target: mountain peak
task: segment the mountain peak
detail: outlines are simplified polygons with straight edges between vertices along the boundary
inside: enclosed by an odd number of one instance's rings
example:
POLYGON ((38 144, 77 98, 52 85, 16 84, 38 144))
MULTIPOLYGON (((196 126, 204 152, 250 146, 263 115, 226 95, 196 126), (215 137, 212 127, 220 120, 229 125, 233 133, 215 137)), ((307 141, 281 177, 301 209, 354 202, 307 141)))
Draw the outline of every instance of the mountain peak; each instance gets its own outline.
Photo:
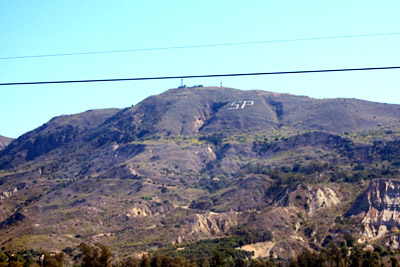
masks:
POLYGON ((160 135, 180 135, 191 136, 199 134, 207 134, 220 131, 234 131, 241 132, 249 130, 256 131, 269 131, 284 127, 302 130, 314 129, 335 132, 354 131, 372 129, 376 129, 387 126, 392 126, 400 123, 400 111, 397 105, 388 105, 352 99, 315 99, 304 96, 297 96, 289 94, 282 94, 257 90, 248 90, 244 91, 225 87, 187 87, 168 90, 162 94, 149 97, 128 111, 114 118, 118 120, 125 119, 125 123, 114 121, 115 124, 125 124, 128 120, 130 126, 134 125, 138 135, 142 136, 155 134, 160 135))

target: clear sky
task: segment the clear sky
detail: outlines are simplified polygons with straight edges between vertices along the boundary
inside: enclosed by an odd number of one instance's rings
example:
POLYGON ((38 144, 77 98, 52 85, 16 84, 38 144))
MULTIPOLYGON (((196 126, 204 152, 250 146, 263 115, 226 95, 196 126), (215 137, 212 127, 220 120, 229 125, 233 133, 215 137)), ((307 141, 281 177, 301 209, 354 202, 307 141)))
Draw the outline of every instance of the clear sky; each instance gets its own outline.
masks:
MULTIPOLYGON (((101 0, 34 0, 0 0, 0 57, 86 52, 210 44, 276 40, 400 32, 400 0, 268 0, 238 1, 136 0, 105 1, 101 0)), ((0 59, 0 83, 17 82, 94 79, 260 72, 391 66, 400 66, 400 34, 391 35, 290 42, 282 42, 247 45, 178 49, 73 56, 12 59, 0 59)), ((180 80, 163 80, 157 81, 21 86, 0 86, 0 135, 16 137, 43 124, 54 116, 77 113, 90 109, 114 107, 123 108, 139 102, 150 95, 158 94, 180 85, 180 80)), ((318 98, 351 97, 374 101, 400 104, 400 70, 382 71, 272 76, 196 79, 183 81, 187 86, 201 84, 206 86, 219 85, 222 80, 224 86, 242 89, 256 89, 309 96, 318 98)))

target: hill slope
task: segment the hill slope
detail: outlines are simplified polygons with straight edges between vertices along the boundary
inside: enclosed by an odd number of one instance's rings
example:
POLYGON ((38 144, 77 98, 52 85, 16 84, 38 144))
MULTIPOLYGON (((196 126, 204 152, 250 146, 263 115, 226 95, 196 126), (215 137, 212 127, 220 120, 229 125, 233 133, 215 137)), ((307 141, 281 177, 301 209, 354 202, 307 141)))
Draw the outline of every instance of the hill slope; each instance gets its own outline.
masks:
POLYGON ((3 136, 0 135, 0 150, 3 149, 15 139, 11 138, 10 138, 3 136))
POLYGON ((174 89, 157 96, 151 96, 134 107, 123 109, 94 110, 74 115, 57 117, 37 129, 23 135, 0 152, 0 232, 2 245, 11 248, 45 248, 60 249, 78 244, 82 241, 107 243, 124 254, 199 239, 246 234, 254 237, 251 242, 269 242, 267 254, 285 259, 293 256, 292 251, 299 252, 305 247, 320 248, 332 240, 340 240, 348 231, 361 236, 362 230, 343 216, 370 179, 386 176, 397 177, 400 164, 399 139, 400 106, 383 104, 351 99, 336 99, 318 100, 307 97, 258 91, 244 91, 228 88, 207 87, 174 89))

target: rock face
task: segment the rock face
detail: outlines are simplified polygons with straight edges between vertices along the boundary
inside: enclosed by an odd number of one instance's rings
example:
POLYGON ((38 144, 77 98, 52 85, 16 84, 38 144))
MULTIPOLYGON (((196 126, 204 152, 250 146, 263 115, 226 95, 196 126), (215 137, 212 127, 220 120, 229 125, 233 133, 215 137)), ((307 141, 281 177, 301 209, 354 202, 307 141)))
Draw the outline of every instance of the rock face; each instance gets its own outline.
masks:
POLYGON ((400 180, 388 179, 377 179, 372 180, 367 190, 357 198, 352 206, 345 216, 348 217, 355 216, 360 218, 365 227, 364 235, 369 238, 379 238, 389 232, 400 228, 400 180))
POLYGON ((196 214, 192 216, 187 218, 187 221, 183 224, 187 223, 191 226, 191 230, 188 234, 189 237, 194 235, 201 236, 207 235, 205 236, 214 236, 214 235, 226 232, 230 228, 237 225, 239 220, 238 213, 234 212, 216 213, 211 212, 207 214, 196 214))
POLYGON ((328 208, 336 205, 340 202, 340 198, 335 192, 335 191, 328 187, 314 187, 307 185, 300 184, 295 189, 289 189, 283 194, 282 198, 277 199, 274 204, 278 206, 288 207, 293 206, 303 207, 309 215, 312 215, 314 212, 324 208, 328 208))
POLYGON ((21 184, 19 184, 11 189, 5 191, 1 193, 0 194, 0 200, 6 199, 10 197, 14 194, 17 193, 17 192, 25 187, 25 184, 23 183, 21 184))

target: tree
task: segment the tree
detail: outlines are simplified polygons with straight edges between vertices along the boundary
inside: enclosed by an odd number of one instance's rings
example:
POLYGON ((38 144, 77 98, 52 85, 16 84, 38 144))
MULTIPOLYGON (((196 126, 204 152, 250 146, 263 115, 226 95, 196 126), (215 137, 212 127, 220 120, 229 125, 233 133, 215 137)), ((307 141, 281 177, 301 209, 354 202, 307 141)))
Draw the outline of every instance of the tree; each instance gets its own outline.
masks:
POLYGON ((43 264, 43 266, 50 267, 59 267, 64 266, 65 262, 65 256, 63 252, 54 255, 50 255, 48 252, 44 253, 43 264))
POLYGON ((24 267, 24 264, 19 261, 15 261, 13 262, 12 262, 7 266, 12 267, 24 267))
POLYGON ((356 239, 352 234, 348 233, 347 232, 344 236, 345 239, 348 247, 354 247, 356 243, 356 239))
POLYGON ((153 267, 161 267, 163 266, 162 259, 160 254, 156 253, 157 254, 153 255, 150 261, 150 266, 153 267))
POLYGON ((390 258, 391 264, 392 267, 399 267, 400 265, 396 257, 395 258, 394 256, 390 258))
POLYGON ((214 255, 212 259, 211 266, 214 267, 220 267, 225 266, 224 259, 223 255, 220 252, 216 251, 215 250, 214 255))
POLYGON ((299 267, 318 266, 324 266, 324 264, 323 262, 317 253, 314 253, 306 249, 297 257, 297 259, 292 261, 289 265, 289 266, 294 267, 299 267))
POLYGON ((151 267, 150 263, 150 259, 148 255, 143 254, 140 266, 143 267, 151 267))
POLYGON ((112 253, 108 247, 102 244, 98 243, 94 244, 99 248, 100 248, 100 255, 99 262, 101 265, 102 266, 111 266, 111 262, 113 254, 112 253))
POLYGON ((9 259, 7 255, 5 253, 1 252, 0 253, 0 263, 5 262, 7 262, 9 259))
POLYGON ((93 245, 89 245, 85 243, 81 243, 78 247, 82 252, 83 256, 81 267, 110 267, 111 265, 112 254, 108 247, 102 244, 98 243, 97 243, 93 245))

